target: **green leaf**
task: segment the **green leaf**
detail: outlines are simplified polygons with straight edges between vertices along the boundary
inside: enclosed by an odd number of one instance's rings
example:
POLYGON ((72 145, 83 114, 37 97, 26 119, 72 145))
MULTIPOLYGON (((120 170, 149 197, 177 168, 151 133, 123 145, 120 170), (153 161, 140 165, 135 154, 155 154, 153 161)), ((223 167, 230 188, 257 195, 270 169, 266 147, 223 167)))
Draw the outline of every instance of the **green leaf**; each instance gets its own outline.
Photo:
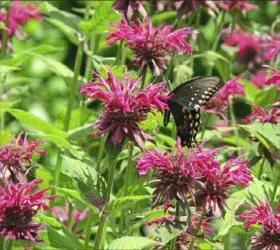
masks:
POLYGON ((137 195, 135 196, 128 196, 115 199, 109 202, 109 210, 111 215, 114 213, 124 209, 126 209, 130 207, 136 203, 137 202, 151 199, 151 196, 149 195, 137 195))
POLYGON ((19 100, 11 102, 0 102, 0 109, 8 109, 15 105, 15 104, 19 102, 19 100))
POLYGON ((68 68, 67 66, 60 62, 56 60, 49 57, 43 56, 39 54, 33 52, 27 51, 26 54, 27 54, 43 61, 47 65, 49 69, 59 76, 72 78, 73 76, 73 71, 68 68))
POLYGON ((1 131, 0 136, 0 146, 7 144, 13 137, 12 133, 8 130, 3 130, 5 131, 1 131))
POLYGON ((108 247, 108 250, 115 250, 119 249, 124 250, 133 250, 137 249, 138 250, 145 249, 149 249, 153 246, 157 246, 160 245, 159 243, 150 239, 144 237, 140 237, 136 236, 132 237, 126 236, 127 237, 122 237, 113 241, 108 247))
POLYGON ((226 58, 214 51, 205 51, 205 52, 198 54, 193 55, 193 58, 205 58, 209 61, 213 61, 213 62, 219 59, 220 59, 225 62, 229 64, 231 64, 231 62, 226 58))
POLYGON ((55 230, 51 227, 49 225, 47 229, 48 236, 48 240, 50 244, 50 246, 55 247, 61 249, 83 249, 83 245, 75 238, 75 236, 66 230, 65 229, 59 230, 55 230))
POLYGON ((109 29, 110 28, 110 24, 109 23, 113 21, 120 21, 121 19, 119 15, 116 11, 112 10, 113 1, 104 1, 99 4, 99 5, 96 10, 96 12, 94 16, 88 21, 84 21, 80 22, 80 29, 85 32, 89 32, 100 33, 105 31, 109 29))
POLYGON ((67 137, 67 133, 61 130, 60 130, 47 122, 36 116, 28 112, 22 110, 14 109, 7 109, 7 113, 8 112, 17 119, 22 122, 30 126, 35 129, 43 132, 47 134, 56 135, 65 138, 67 137))
POLYGON ((170 214, 165 213, 163 209, 159 210, 153 210, 149 213, 143 218, 139 221, 129 228, 127 233, 129 234, 131 232, 140 227, 145 223, 151 220, 158 219, 163 217, 170 214))
POLYGON ((264 108, 270 108, 270 105, 275 102, 277 101, 278 95, 277 86, 273 86, 259 90, 257 93, 256 92, 254 104, 258 106, 260 106, 264 108))
POLYGON ((0 30, 8 30, 8 29, 4 22, 0 22, 0 30))
POLYGON ((76 45, 78 45, 79 41, 78 40, 78 34, 76 30, 71 27, 67 25, 63 22, 59 20, 52 18, 45 18, 45 20, 46 20, 53 25, 63 33, 69 40, 71 42, 76 45))
POLYGON ((58 228, 62 228, 63 226, 58 220, 52 217, 47 216, 42 213, 40 213, 36 216, 36 220, 37 218, 39 222, 44 223, 50 226, 58 228))
POLYGON ((255 124, 247 125, 237 125, 248 131, 254 135, 269 149, 271 144, 272 145, 277 149, 280 149, 279 136, 279 125, 277 124, 263 123, 265 124, 259 123, 253 123, 255 124))
POLYGON ((173 227, 160 227, 158 230, 158 232, 162 241, 162 244, 165 245, 180 234, 180 233, 185 230, 184 229, 180 229, 173 227))
POLYGON ((71 28, 75 30, 78 30, 78 25, 79 23, 82 19, 78 16, 69 12, 60 10, 48 2, 43 2, 40 6, 39 10, 46 13, 53 19, 55 19, 63 23, 71 28))
POLYGON ((99 210, 94 206, 91 204, 81 196, 80 192, 79 192, 75 190, 65 188, 55 187, 57 194, 59 194, 63 196, 70 197, 71 197, 82 204, 83 204, 93 210, 93 213, 98 214, 99 214, 99 210))

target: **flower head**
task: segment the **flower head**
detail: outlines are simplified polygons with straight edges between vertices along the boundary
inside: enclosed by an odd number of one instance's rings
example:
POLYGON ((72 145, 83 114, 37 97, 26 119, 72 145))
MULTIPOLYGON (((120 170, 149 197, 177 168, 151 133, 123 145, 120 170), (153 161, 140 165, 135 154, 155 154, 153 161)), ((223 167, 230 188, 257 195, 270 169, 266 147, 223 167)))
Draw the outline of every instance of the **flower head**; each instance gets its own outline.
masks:
POLYGON ((219 217, 224 214, 225 210, 225 202, 228 197, 229 193, 235 185, 239 184, 243 186, 247 186, 253 179, 250 174, 250 170, 246 167, 247 163, 247 160, 242 160, 241 157, 236 159, 228 161, 222 169, 218 163, 215 167, 209 168, 207 165, 200 168, 202 178, 199 180, 205 185, 195 193, 195 202, 196 206, 205 207, 206 211, 211 212, 217 217, 219 217))
POLYGON ((153 168, 155 173, 155 178, 149 184, 153 187, 155 187, 154 196, 155 194, 155 204, 164 203, 166 208, 171 200, 175 198, 183 202, 187 201, 186 200, 186 193, 192 194, 192 190, 194 186, 196 179, 196 172, 194 164, 188 164, 187 156, 185 156, 182 150, 181 143, 180 139, 178 139, 176 145, 177 152, 172 153, 168 152, 162 153, 156 150, 149 151, 145 153, 143 158, 137 163, 137 168, 141 176, 146 175, 149 169, 153 168))
POLYGON ((192 53, 192 47, 185 40, 191 35, 192 31, 190 28, 183 28, 175 30, 173 26, 167 25, 160 28, 154 28, 150 19, 146 18, 145 20, 146 24, 139 19, 135 22, 129 24, 124 16, 121 23, 113 23, 112 26, 118 29, 111 31, 107 38, 109 45, 115 44, 118 41, 122 40, 126 41, 128 47, 134 52, 135 56, 133 63, 140 66, 142 68, 146 65, 148 65, 156 76, 160 74, 160 70, 165 68, 165 61, 170 59, 170 54, 174 51, 185 53, 192 53))
POLYGON ((0 147, 0 177, 6 182, 12 183, 16 183, 22 180, 23 175, 26 170, 26 167, 32 165, 32 157, 35 151, 41 155, 45 154, 46 152, 37 148, 42 143, 38 141, 27 141, 27 133, 22 139, 23 132, 18 135, 17 139, 14 139, 4 146, 0 147))
POLYGON ((39 183, 42 183, 43 179, 36 179, 29 183, 7 184, 6 190, 0 185, 0 235, 7 239, 17 240, 20 239, 24 239, 35 243, 39 243, 43 240, 37 237, 37 233, 42 231, 44 225, 38 222, 32 221, 33 217, 42 209, 46 210, 50 210, 50 208, 45 202, 45 200, 53 200, 56 196, 49 196, 44 194, 49 188, 42 190, 32 194, 30 193, 37 187, 39 183))
POLYGON ((266 85, 270 85, 275 84, 277 87, 278 85, 278 90, 280 90, 280 71, 278 69, 271 67, 268 66, 268 68, 272 71, 272 75, 267 79, 265 83, 266 85))
POLYGON ((242 13, 246 13, 246 12, 258 9, 258 6, 251 4, 246 1, 240 0, 242 1, 235 1, 237 0, 231 1, 225 0, 218 3, 217 2, 218 7, 222 9, 222 10, 229 11, 238 10, 242 12, 242 13))
POLYGON ((113 8, 124 13, 124 15, 130 19, 133 16, 134 12, 140 13, 145 19, 147 15, 147 12, 143 5, 142 0, 115 0, 115 2, 113 6, 113 8))
POLYGON ((241 77, 243 75, 238 75, 238 76, 231 80, 226 82, 222 88, 215 94, 213 98, 211 98, 209 102, 202 108, 202 111, 210 113, 214 113, 218 115, 226 121, 227 121, 227 119, 224 113, 228 109, 229 103, 229 98, 230 96, 241 95, 245 95, 244 88, 244 86, 240 83, 238 81, 241 77))
POLYGON ((96 73, 98 81, 86 84, 82 89, 81 93, 86 94, 91 98, 96 98, 104 101, 104 111, 96 125, 100 130, 94 133, 95 136, 100 136, 105 134, 109 134, 108 139, 114 146, 122 144, 126 138, 132 141, 141 148, 143 148, 145 140, 150 140, 153 138, 140 129, 139 124, 146 119, 149 112, 153 112, 153 110, 158 110, 162 112, 164 109, 168 109, 166 102, 170 97, 163 94, 168 91, 161 83, 150 85, 141 91, 137 87, 141 79, 133 80, 129 77, 125 76, 122 81, 117 80, 117 78, 110 71, 106 80, 96 73))
POLYGON ((273 60, 276 56, 276 55, 280 53, 280 34, 278 33, 271 38, 269 40, 266 44, 263 45, 264 48, 266 48, 267 52, 266 56, 266 60, 273 60))
POLYGON ((254 111, 253 113, 245 117, 245 122, 248 123, 253 120, 256 119, 261 122, 264 123, 268 123, 277 124, 278 120, 279 122, 280 112, 280 108, 276 106, 272 107, 268 113, 267 115, 265 111, 263 108, 252 104, 254 111))
MULTIPOLYGON (((22 4, 22 1, 18 0, 14 1, 11 6, 8 23, 9 24, 8 31, 8 36, 10 37, 15 35, 19 38, 20 38, 24 37, 20 31, 20 27, 28 22, 28 20, 33 19, 41 20, 42 18, 42 14, 38 11, 38 7, 37 6, 30 3, 26 4, 22 4)), ((7 12, 0 13, 0 21, 5 23, 7 18, 7 14, 7 12)), ((0 39, 2 36, 2 32, 0 32, 0 39)))
POLYGON ((265 50, 263 46, 264 40, 262 37, 255 37, 253 34, 247 33, 241 30, 239 30, 232 33, 229 33, 225 42, 226 45, 235 46, 238 48, 237 56, 241 62, 242 63, 249 66, 249 68, 253 68, 254 66, 262 64, 265 60, 265 50))
POLYGON ((261 225, 263 230, 262 234, 257 236, 253 238, 252 246, 257 249, 278 249, 280 245, 280 215, 274 212, 269 203, 267 199, 263 202, 259 200, 259 204, 256 207, 248 205, 243 205, 250 210, 241 214, 237 217, 241 220, 247 221, 245 229, 248 230, 252 225, 259 224, 261 225))
MULTIPOLYGON (((53 212, 53 216, 59 218, 59 220, 63 223, 65 228, 67 228, 69 216, 69 203, 67 202, 65 206, 65 209, 63 209, 59 207, 53 207, 52 212, 53 212)), ((73 215, 73 219, 72 232, 75 232, 76 226, 77 228, 78 223, 87 217, 87 212, 86 210, 80 211, 76 209, 75 208, 73 212, 72 210, 73 215)))

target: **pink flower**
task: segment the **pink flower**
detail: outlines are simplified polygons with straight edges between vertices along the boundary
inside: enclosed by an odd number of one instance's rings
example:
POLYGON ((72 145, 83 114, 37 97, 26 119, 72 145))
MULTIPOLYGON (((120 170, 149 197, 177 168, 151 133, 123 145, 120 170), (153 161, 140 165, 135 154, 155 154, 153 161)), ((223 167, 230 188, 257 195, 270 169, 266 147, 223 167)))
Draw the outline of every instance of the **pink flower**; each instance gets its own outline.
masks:
POLYGON ((132 141, 141 148, 143 148, 145 140, 150 140, 153 138, 140 129, 139 124, 146 119, 149 112, 153 112, 153 110, 159 110, 161 113, 164 109, 168 109, 166 102, 170 97, 163 94, 168 92, 166 88, 165 89, 161 83, 150 85, 141 91, 136 87, 140 82, 140 78, 134 81, 126 75, 121 82, 114 76, 112 72, 109 72, 106 80, 96 73, 97 81, 85 85, 81 90, 81 94, 87 94, 89 98, 96 98, 104 101, 104 111, 96 125, 100 130, 94 133, 95 136, 100 136, 108 134, 107 142, 111 142, 113 146, 121 145, 124 141, 127 138, 132 141))
MULTIPOLYGON (((65 228, 67 228, 69 216, 69 204, 70 203, 66 202, 65 207, 65 209, 63 209, 59 207, 54 207, 52 210, 53 216, 59 218, 59 220, 63 223, 65 228)), ((75 232, 75 230, 80 221, 81 221, 87 217, 87 212, 86 210, 80 211, 76 209, 75 208, 73 212, 72 210, 73 215, 73 219, 72 232, 75 232)))
POLYGON ((23 175, 26 171, 26 167, 32 165, 32 157, 35 151, 41 155, 45 154, 46 152, 37 148, 42 143, 38 141, 28 141, 26 133, 23 139, 22 137, 24 133, 22 131, 18 136, 16 140, 14 139, 4 146, 0 147, 0 177, 6 182, 12 183, 16 183, 22 180, 23 175))
POLYGON ((225 0, 217 3, 218 7, 219 7, 223 10, 228 11, 238 10, 242 12, 242 13, 246 13, 246 12, 258 9, 258 6, 249 3, 242 0, 243 1, 231 1, 225 0))
POLYGON ((243 205, 250 210, 247 212, 243 213, 238 216, 238 219, 247 221, 245 229, 247 230, 253 225, 260 224, 263 230, 262 234, 254 237, 252 244, 253 247, 259 249, 278 249, 280 244, 280 215, 275 213, 272 209, 267 199, 264 202, 258 201, 260 203, 256 207, 248 205, 243 205))
POLYGON ((273 60, 280 52, 280 34, 278 33, 273 36, 268 43, 264 44, 263 47, 265 47, 267 49, 266 60, 273 60))
POLYGON ((41 209, 50 210, 50 208, 44 200, 51 200, 55 199, 55 196, 49 196, 44 194, 49 188, 41 190, 35 193, 29 194, 44 180, 40 179, 36 179, 29 183, 7 184, 6 190, 0 185, 0 235, 7 239, 17 240, 20 239, 24 239, 35 243, 39 243, 43 240, 37 237, 37 233, 41 232, 45 226, 43 224, 38 222, 32 221, 33 216, 37 214, 41 209))
POLYGON ((165 207, 175 198, 182 202, 186 202, 186 198, 185 194, 188 193, 192 194, 192 190, 194 186, 196 178, 196 173, 195 164, 188 164, 187 158, 182 151, 181 142, 178 138, 176 145, 177 152, 172 153, 168 152, 162 153, 156 150, 149 151, 145 153, 143 158, 138 162, 137 167, 140 175, 146 175, 149 169, 153 168, 155 175, 155 179, 148 183, 153 187, 155 187, 154 196, 155 194, 155 205, 165 203, 165 207))
POLYGON ((240 158, 236 158, 238 159, 228 161, 222 169, 218 163, 215 167, 210 168, 206 165, 200 165, 203 166, 199 168, 201 176, 200 181, 204 185, 199 189, 198 189, 194 195, 195 197, 195 205, 201 207, 205 207, 206 211, 214 214, 214 216, 219 217, 224 214, 225 210, 225 202, 228 197, 229 193, 235 185, 239 184, 244 187, 248 185, 253 179, 250 174, 250 172, 246 166, 247 161, 240 158))
POLYGON ((263 88, 266 84, 265 85, 266 81, 266 71, 262 70, 258 70, 260 71, 257 71, 256 75, 252 76, 251 80, 253 84, 260 88, 263 88))
POLYGON ((154 28, 150 19, 145 18, 146 25, 139 19, 135 22, 128 23, 124 15, 121 23, 113 23, 112 26, 118 28, 114 30, 107 36, 108 44, 111 45, 121 40, 126 41, 127 46, 134 52, 135 56, 133 63, 140 66, 142 68, 146 65, 148 65, 156 76, 160 74, 160 70, 166 68, 165 63, 166 60, 170 59, 171 53, 175 51, 187 54, 192 53, 192 47, 185 40, 191 35, 192 31, 190 28, 184 28, 176 30, 171 25, 167 25, 160 28, 154 28))
POLYGON ((225 113, 228 108, 229 104, 229 98, 230 96, 241 95, 245 95, 244 87, 245 86, 238 82, 238 81, 242 76, 243 75, 238 75, 238 76, 231 80, 226 82, 224 85, 214 96, 202 109, 203 112, 214 113, 218 115, 227 122, 227 119, 224 113, 225 113))
POLYGON ((253 120, 256 119, 261 122, 264 123, 268 123, 277 124, 277 123, 279 120, 280 115, 280 111, 279 107, 276 106, 272 107, 268 113, 267 115, 265 111, 262 107, 259 107, 252 104, 250 105, 253 107, 254 111, 253 113, 245 117, 245 123, 248 123, 253 120))
MULTIPOLYGON (((18 38, 22 38, 23 36, 21 32, 20 33, 20 29, 22 25, 27 23, 30 19, 33 19, 42 20, 42 15, 39 11, 38 13, 38 8, 37 6, 30 3, 26 4, 22 4, 22 1, 18 0, 17 0, 12 3, 10 10, 10 14, 8 23, 9 25, 8 29, 9 27, 8 33, 9 37, 16 35, 18 38)), ((0 21, 6 23, 7 16, 7 12, 4 12, 0 14, 0 21)), ((0 37, 2 41, 2 32, 0 32, 0 37)))
POLYGON ((233 33, 229 33, 225 42, 226 45, 235 46, 239 49, 238 50, 237 54, 239 58, 239 59, 243 64, 248 65, 249 68, 253 68, 255 65, 259 65, 265 62, 265 50, 263 46, 264 40, 263 38, 253 36, 253 34, 247 33, 241 30, 238 30, 233 33))
POLYGON ((177 7, 179 17, 183 17, 182 16, 187 14, 192 11, 196 12, 201 8, 199 7, 209 8, 218 11, 218 10, 215 3, 213 1, 201 0, 191 0, 187 1, 178 1, 176 8, 177 7))
POLYGON ((271 67, 268 66, 268 67, 272 72, 272 76, 267 79, 265 83, 266 85, 270 85, 274 84, 278 86, 279 90, 280 88, 280 71, 278 69, 271 67))
POLYGON ((143 5, 142 0, 115 0, 113 7, 115 9, 120 11, 125 14, 124 15, 130 19, 133 16, 134 12, 140 13, 145 19, 147 15, 147 12, 143 5))

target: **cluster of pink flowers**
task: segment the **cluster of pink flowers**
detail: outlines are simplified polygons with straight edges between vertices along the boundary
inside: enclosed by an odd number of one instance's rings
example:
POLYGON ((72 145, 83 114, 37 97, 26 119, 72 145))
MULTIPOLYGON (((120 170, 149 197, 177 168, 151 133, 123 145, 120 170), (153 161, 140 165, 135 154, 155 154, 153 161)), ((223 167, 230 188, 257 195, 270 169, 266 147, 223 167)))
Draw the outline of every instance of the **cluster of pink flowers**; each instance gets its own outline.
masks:
POLYGON ((192 200, 191 204, 195 204, 196 207, 204 207, 208 213, 209 211, 219 218, 225 212, 225 201, 228 197, 229 193, 234 186, 238 184, 245 187, 253 180, 249 170, 246 166, 247 162, 240 157, 233 160, 229 160, 222 168, 220 162, 215 156, 222 148, 204 150, 202 144, 197 148, 190 151, 185 155, 182 150, 179 138, 176 144, 177 152, 172 153, 168 152, 162 153, 156 150, 149 151, 145 153, 143 158, 137 163, 137 168, 141 176, 146 175, 149 169, 153 169, 155 175, 153 180, 148 183, 155 188, 154 193, 154 203, 159 204, 164 203, 166 208, 170 207, 170 202, 174 199, 183 203, 187 203, 187 198, 186 194, 189 194, 192 200))
POLYGON ((240 75, 231 80, 226 82, 222 88, 215 94, 213 98, 211 98, 209 102, 202 108, 202 111, 216 114, 223 118, 226 122, 228 120, 227 119, 225 115, 225 112, 228 108, 230 100, 230 96, 241 95, 245 96, 244 85, 239 82, 239 81, 242 76, 243 75, 240 75))
POLYGON ((263 36, 256 36, 250 33, 243 32, 240 28, 234 32, 229 32, 225 41, 225 44, 231 46, 236 46, 238 49, 237 55, 239 59, 244 65, 248 65, 249 68, 253 68, 253 67, 261 65, 268 61, 273 60, 280 50, 280 42, 279 35, 275 35, 272 37, 267 36, 269 35, 263 36))
POLYGON ((253 113, 245 117, 245 122, 248 123, 255 119, 263 123, 268 123, 277 124, 280 118, 280 110, 279 106, 280 102, 277 102, 273 104, 271 109, 269 111, 267 115, 264 109, 265 108, 259 107, 257 106, 252 104, 254 111, 253 113))
POLYGON ((89 98, 96 98, 104 101, 104 111, 96 125, 100 129, 93 134, 96 136, 108 135, 107 141, 114 146, 121 145, 124 141, 127 138, 143 149, 145 140, 152 140, 153 138, 139 127, 139 124, 147 118, 148 113, 158 110, 162 112, 163 110, 168 108, 166 102, 170 97, 166 96, 167 90, 161 83, 151 85, 140 91, 137 87, 141 80, 141 77, 133 81, 129 76, 125 76, 122 81, 119 81, 112 72, 109 72, 106 80, 96 73, 97 81, 85 85, 81 90, 81 94, 87 94, 89 98))
POLYGON ((245 229, 247 230, 253 225, 262 225, 262 232, 260 235, 253 237, 252 246, 258 249, 278 249, 280 245, 280 214, 274 212, 269 203, 267 199, 263 202, 259 200, 257 207, 249 205, 244 205, 250 212, 245 212, 239 215, 238 218, 247 222, 245 229))
POLYGON ((42 143, 38 141, 31 141, 27 140, 27 135, 22 132, 18 136, 17 138, 12 140, 6 145, 0 147, 0 176, 1 180, 0 191, 0 235, 7 239, 17 240, 20 239, 24 239, 36 243, 40 243, 41 239, 36 235, 43 230, 44 226, 43 224, 32 220, 35 215, 42 209, 51 209, 43 200, 53 200, 56 196, 48 196, 44 194, 49 188, 36 192, 38 193, 30 194, 43 180, 41 179, 36 179, 29 183, 26 183, 26 175, 28 172, 25 167, 33 165, 32 158, 33 154, 36 152, 43 156, 46 152, 38 148, 42 143))
MULTIPOLYGON (((30 3, 26 4, 24 4, 19 0, 15 0, 17 1, 13 1, 10 10, 8 24, 8 36, 10 37, 15 35, 19 38, 23 38, 23 35, 20 30, 21 26, 25 24, 31 19, 42 20, 42 15, 43 14, 38 11, 38 6, 34 5, 30 3)), ((7 12, 2 12, 4 13, 0 13, 0 21, 4 23, 6 23, 7 17, 7 12)), ((2 32, 0 32, 0 39, 2 36, 2 32)))
POLYGON ((169 25, 159 28, 154 28, 150 19, 146 18, 144 23, 139 19, 135 22, 128 23, 128 22, 124 16, 122 22, 110 24, 118 29, 111 31, 107 38, 109 45, 115 44, 118 41, 126 41, 128 47, 134 52, 135 56, 133 63, 140 66, 142 68, 147 64, 156 75, 160 75, 160 70, 164 69, 166 60, 170 59, 170 54, 174 51, 185 53, 192 53, 192 46, 185 41, 192 33, 192 29, 187 27, 175 30, 173 26, 169 25))
POLYGON ((56 196, 49 196, 44 194, 49 188, 41 190, 35 193, 31 194, 36 187, 44 180, 40 179, 36 179, 29 183, 7 184, 5 189, 0 185, 0 235, 8 239, 16 240, 21 239, 25 239, 32 242, 36 243, 40 243, 41 239, 36 235, 43 230, 44 224, 38 222, 32 221, 33 217, 42 209, 46 210, 50 210, 50 208, 44 200, 53 200, 56 196))
POLYGON ((35 151, 36 152, 43 156, 46 152, 37 148, 42 144, 38 140, 34 141, 27 141, 27 135, 22 132, 18 136, 17 138, 12 140, 6 145, 0 147, 0 178, 2 178, 4 182, 15 183, 19 182, 23 179, 23 175, 26 171, 26 167, 32 165, 32 157, 35 151))

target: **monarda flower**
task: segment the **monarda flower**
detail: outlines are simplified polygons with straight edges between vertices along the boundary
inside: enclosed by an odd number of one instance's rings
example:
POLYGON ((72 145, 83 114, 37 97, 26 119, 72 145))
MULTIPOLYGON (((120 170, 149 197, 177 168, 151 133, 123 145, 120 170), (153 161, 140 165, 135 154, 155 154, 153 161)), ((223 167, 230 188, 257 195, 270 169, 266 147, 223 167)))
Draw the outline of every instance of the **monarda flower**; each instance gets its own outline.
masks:
POLYGON ((262 46, 265 47, 267 51, 266 57, 264 58, 269 61, 274 59, 280 52, 280 34, 278 33, 277 33, 272 37, 271 37, 267 43, 262 46))
POLYGON ((278 86, 278 90, 280 91, 280 71, 278 69, 271 67, 268 66, 268 69, 270 69, 272 73, 272 75, 266 80, 265 84, 268 85, 273 85, 273 84, 277 86, 278 86))
POLYGON ((23 138, 23 132, 18 135, 18 137, 10 141, 7 145, 0 147, 0 178, 5 182, 12 183, 16 183, 22 180, 23 176, 26 171, 26 167, 32 166, 32 157, 35 152, 39 153, 41 155, 45 154, 46 152, 37 148, 42 144, 38 140, 34 141, 28 141, 26 133, 23 138))
POLYGON ((234 0, 232 1, 224 0, 217 3, 217 4, 220 9, 227 11, 233 11, 235 10, 243 12, 241 13, 246 13, 246 12, 258 9, 258 6, 257 6, 253 4, 247 3, 250 1, 242 1, 244 0, 238 1, 234 0))
POLYGON ((147 12, 143 5, 142 0, 115 0, 113 7, 114 9, 119 11, 123 13, 124 15, 130 19, 133 15, 135 11, 136 12, 142 15, 142 17, 146 18, 147 16, 147 12))
POLYGON ((5 189, 0 185, 0 235, 6 239, 10 239, 15 240, 22 239, 30 241, 34 243, 39 243, 43 241, 36 235, 43 230, 44 226, 42 223, 37 222, 33 221, 33 217, 42 209, 46 210, 50 210, 50 207, 44 202, 47 200, 51 200, 55 199, 55 196, 49 196, 44 193, 50 188, 41 190, 35 193, 32 191, 44 180, 40 179, 36 179, 29 183, 7 184, 5 189))
POLYGON ((104 101, 104 110, 95 126, 100 130, 92 134, 95 136, 102 136, 108 133, 107 142, 115 147, 121 145, 127 137, 142 149, 146 140, 152 140, 152 137, 140 129, 140 123, 146 119, 149 112, 153 112, 153 110, 159 110, 161 113, 164 109, 168 109, 166 102, 170 97, 163 93, 169 92, 161 83, 150 85, 143 90, 137 89, 137 85, 140 83, 141 79, 133 80, 129 77, 125 76, 122 81, 117 80, 113 73, 109 72, 106 80, 96 73, 97 81, 91 83, 87 83, 81 90, 81 94, 87 94, 89 98, 96 98, 104 101))
POLYGON ((265 60, 265 48, 263 47, 264 39, 261 37, 255 37, 253 34, 247 33, 241 30, 239 30, 232 33, 229 33, 225 42, 226 45, 233 46, 237 47, 238 49, 237 55, 241 63, 242 63, 249 66, 249 68, 253 68, 253 67, 261 65, 265 60))
POLYGON ((222 88, 218 91, 202 109, 203 112, 213 113, 219 115, 223 120, 227 121, 227 119, 225 115, 225 113, 228 108, 230 100, 229 99, 232 95, 232 97, 236 95, 245 95, 244 86, 239 81, 239 80, 242 76, 243 75, 238 75, 238 76, 231 80, 226 82, 222 88))
POLYGON ((267 115, 265 111, 263 108, 252 104, 254 111, 253 113, 245 117, 245 123, 248 123, 255 119, 261 122, 262 123, 268 123, 277 124, 279 120, 280 116, 280 108, 272 105, 273 106, 269 111, 267 115))
MULTIPOLYGON (((59 207, 53 207, 52 212, 53 216, 58 218, 63 224, 66 229, 69 222, 68 220, 69 218, 69 203, 66 203, 65 208, 66 209, 63 209, 59 207)), ((75 232, 76 228, 78 225, 80 221, 84 220, 87 216, 87 210, 80 211, 76 209, 75 209, 71 212, 73 213, 73 217, 72 232, 75 232)))
MULTIPOLYGON (((23 4, 22 1, 16 0, 18 1, 13 1, 12 5, 11 5, 8 23, 8 36, 11 37, 15 35, 19 38, 23 38, 23 35, 20 30, 22 25, 26 24, 30 19, 42 20, 42 14, 38 11, 38 7, 37 6, 30 3, 26 4, 23 4)), ((2 22, 6 23, 7 15, 6 11, 2 13, 0 13, 0 22, 2 22)), ((0 31, 0 41, 2 41, 2 31, 0 31)))
POLYGON ((202 188, 199 189, 195 194, 195 205, 199 207, 204 207, 208 213, 212 213, 215 217, 219 217, 223 215, 225 211, 226 200, 229 196, 230 191, 238 184, 244 187, 246 187, 253 179, 247 166, 247 160, 243 160, 240 156, 239 158, 228 161, 223 168, 218 163, 215 168, 213 164, 210 169, 207 165, 200 165, 201 176, 202 176, 200 180, 203 184, 202 188))
POLYGON ((253 225, 262 225, 262 231, 260 235, 253 237, 252 245, 252 249, 279 249, 280 243, 280 215, 274 212, 269 204, 268 200, 263 201, 265 202, 260 201, 256 207, 249 205, 243 205, 250 211, 242 213, 238 217, 238 219, 243 220, 247 222, 245 228, 246 231, 253 225))
POLYGON ((196 183, 196 178, 197 180, 195 165, 188 164, 187 156, 185 156, 182 150, 181 143, 180 139, 178 139, 176 145, 177 152, 172 153, 168 152, 162 153, 156 150, 149 151, 145 153, 143 158, 138 162, 137 166, 140 176, 143 176, 147 174, 149 169, 153 169, 155 176, 153 180, 149 182, 149 185, 155 188, 154 193, 154 204, 156 205, 165 203, 165 210, 173 199, 176 199, 184 203, 185 203, 187 198, 186 194, 193 196, 192 190, 196 183))
POLYGON ((118 41, 126 41, 126 45, 134 52, 135 56, 133 63, 140 66, 142 70, 144 66, 148 65, 155 75, 160 75, 160 70, 166 68, 165 62, 171 58, 171 54, 175 51, 187 54, 192 53, 192 46, 185 41, 192 33, 192 29, 187 27, 175 30, 173 26, 167 25, 160 28, 154 28, 150 19, 146 18, 144 23, 139 19, 135 22, 128 23, 125 17, 123 16, 122 22, 118 23, 112 23, 112 26, 118 28, 112 31, 107 37, 108 43, 110 45, 114 44, 118 41))

